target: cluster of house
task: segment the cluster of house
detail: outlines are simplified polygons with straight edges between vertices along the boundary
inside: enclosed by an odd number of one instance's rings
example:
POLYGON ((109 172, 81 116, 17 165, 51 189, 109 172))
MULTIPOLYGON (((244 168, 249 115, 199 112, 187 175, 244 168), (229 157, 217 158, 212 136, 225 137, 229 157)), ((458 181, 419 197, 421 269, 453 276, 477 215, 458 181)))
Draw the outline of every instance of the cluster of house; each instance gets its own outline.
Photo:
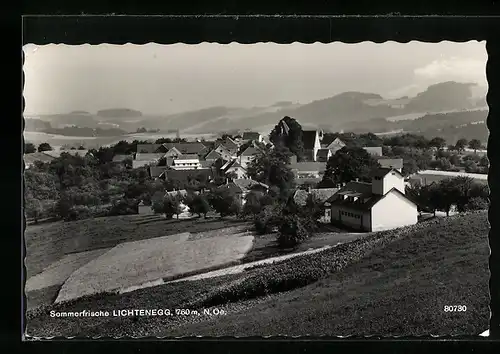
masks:
POLYGON ((67 153, 71 155, 78 155, 83 157, 90 152, 87 150, 70 149, 66 150, 52 150, 40 152, 36 152, 28 154, 24 154, 23 159, 24 159, 25 169, 28 169, 33 166, 36 161, 39 161, 45 163, 51 162, 53 160, 60 157, 62 153, 67 153))

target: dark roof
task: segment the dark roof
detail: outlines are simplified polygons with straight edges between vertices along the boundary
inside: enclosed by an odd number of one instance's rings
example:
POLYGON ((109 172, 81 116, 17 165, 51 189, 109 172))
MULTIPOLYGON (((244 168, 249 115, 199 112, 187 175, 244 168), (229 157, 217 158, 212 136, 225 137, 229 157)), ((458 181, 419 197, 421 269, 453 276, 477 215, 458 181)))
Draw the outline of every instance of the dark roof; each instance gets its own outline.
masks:
POLYGON ((181 182, 187 182, 191 179, 195 179, 199 176, 205 179, 210 179, 213 177, 213 173, 212 169, 208 168, 207 169, 185 170, 171 170, 169 169, 165 171, 165 176, 166 180, 177 180, 181 182))
POLYGON ((151 166, 149 170, 151 178, 155 178, 159 177, 162 173, 168 169, 168 167, 166 166, 151 166))
POLYGON ((323 149, 319 149, 317 153, 317 157, 322 158, 327 158, 329 153, 330 153, 330 150, 329 149, 325 149, 321 148, 323 149))
POLYGON ((304 149, 313 149, 315 144, 317 131, 315 130, 304 130, 302 133, 302 140, 304 149))
POLYGON ((242 152, 240 156, 252 156, 257 155, 260 151, 259 149, 253 146, 250 146, 242 152))
POLYGON ((326 201, 333 195, 339 191, 339 188, 319 188, 317 189, 313 189, 312 188, 311 193, 318 202, 323 203, 326 201))
POLYGON ((257 132, 244 132, 242 138, 244 140, 259 140, 261 134, 257 132))
POLYGON ((267 185, 251 179, 234 179, 233 182, 235 184, 238 186, 243 189, 247 189, 247 190, 258 186, 263 187, 266 189, 270 188, 267 185))
POLYGON ((200 154, 206 147, 205 145, 199 142, 183 142, 181 143, 164 143, 163 145, 169 150, 173 147, 174 147, 183 154, 200 154))
POLYGON ((164 146, 161 144, 139 144, 138 143, 136 152, 139 153, 154 153, 158 151, 159 149, 161 150, 165 150, 161 148, 164 146))
POLYGON ((214 160, 208 160, 210 161, 203 160, 199 162, 201 163, 200 164, 202 168, 211 168, 214 163, 214 160))
POLYGON ((200 157, 196 154, 184 154, 175 158, 175 160, 189 160, 191 159, 198 160, 199 158, 200 157))
POLYGON ((27 164, 32 164, 36 161, 47 162, 54 160, 54 157, 51 156, 40 152, 36 152, 34 153, 24 154, 23 157, 26 165, 27 164))
POLYGON ((326 163, 324 162, 298 162, 289 165, 289 169, 296 170, 300 172, 316 171, 320 172, 324 172, 326 169, 326 163))
POLYGON ((132 156, 131 155, 123 154, 118 154, 114 156, 112 160, 114 162, 121 162, 125 160, 130 158, 131 160, 132 156))
POLYGON ((222 155, 218 152, 214 150, 210 151, 205 157, 206 160, 217 160, 217 159, 222 157, 222 155))
POLYGON ((164 155, 164 153, 137 153, 135 157, 135 160, 138 161, 155 161, 161 159, 164 155))
POLYGON ((392 168, 379 168, 375 170, 372 175, 374 177, 383 177, 387 175, 389 173, 394 172, 403 177, 401 173, 397 170, 392 168))
POLYGON ((341 139, 337 137, 331 143, 327 145, 328 148, 332 148, 343 147, 347 145, 341 140, 341 139))
POLYGON ((295 184, 299 185, 308 184, 316 184, 322 181, 322 178, 299 178, 294 180, 295 184))
POLYGON ((403 168, 403 159, 401 158, 392 159, 386 158, 380 158, 382 159, 378 159, 378 163, 380 164, 382 168, 386 168, 401 169, 403 168))
POLYGON ((229 150, 233 150, 238 149, 238 144, 231 139, 232 138, 226 137, 222 142, 222 144, 225 148, 229 150))

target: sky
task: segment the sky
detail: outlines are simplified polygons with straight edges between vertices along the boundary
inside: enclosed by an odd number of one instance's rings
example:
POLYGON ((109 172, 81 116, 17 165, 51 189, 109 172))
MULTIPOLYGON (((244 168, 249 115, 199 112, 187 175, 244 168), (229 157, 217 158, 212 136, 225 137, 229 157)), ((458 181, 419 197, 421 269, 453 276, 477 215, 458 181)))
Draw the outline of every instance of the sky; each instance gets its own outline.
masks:
POLYGON ((143 45, 87 45, 72 46, 57 44, 38 46, 29 43, 23 48, 25 55, 24 71, 25 79, 24 95, 25 101, 25 114, 55 114, 81 110, 93 113, 101 109, 126 108, 138 110, 145 114, 167 114, 216 106, 242 107, 265 106, 281 101, 305 103, 333 96, 346 91, 377 93, 387 98, 414 95, 426 89, 429 85, 444 81, 475 82, 487 89, 485 70, 487 55, 484 42, 473 41, 462 43, 445 42, 429 43, 412 41, 408 43, 387 42, 380 44, 365 42, 354 44, 336 43, 290 44, 260 43, 254 44, 219 44, 215 43, 160 45, 154 43, 143 45))

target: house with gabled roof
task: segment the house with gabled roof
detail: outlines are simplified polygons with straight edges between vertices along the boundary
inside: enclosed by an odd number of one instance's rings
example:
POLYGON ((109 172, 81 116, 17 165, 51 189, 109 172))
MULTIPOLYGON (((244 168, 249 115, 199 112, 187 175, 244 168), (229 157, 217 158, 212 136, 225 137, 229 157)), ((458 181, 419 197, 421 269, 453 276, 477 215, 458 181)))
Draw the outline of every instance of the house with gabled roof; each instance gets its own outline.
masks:
POLYGON ((238 151, 239 147, 239 146, 234 140, 229 137, 225 137, 221 142, 221 145, 225 147, 228 151, 234 154, 238 151))
POLYGON ((201 168, 199 157, 197 154, 183 154, 173 159, 173 163, 170 167, 173 169, 178 170, 184 170, 197 169, 201 168))
POLYGON ((321 139, 322 133, 318 130, 302 130, 302 140, 304 151, 304 158, 308 161, 317 161, 317 153, 320 148, 321 150, 321 139))
POLYGON ((230 151, 221 144, 218 144, 213 151, 217 152, 220 156, 221 157, 226 160, 231 160, 235 155, 236 157, 237 149, 232 152, 230 151))
POLYGON ((346 143, 342 141, 339 137, 337 137, 329 144, 328 144, 326 148, 330 150, 333 156, 336 152, 346 146, 346 143))
POLYGON ((165 153, 169 150, 163 145, 165 144, 137 144, 137 147, 136 152, 139 153, 165 153))
POLYGON ((183 154, 174 146, 173 146, 164 154, 165 158, 171 157, 172 158, 176 158, 183 154))
POLYGON ((397 170, 401 173, 403 168, 403 159, 401 158, 380 158, 377 160, 381 167, 384 168, 391 168, 397 170))
POLYGON ((239 156, 238 159, 239 164, 245 169, 247 168, 251 161, 253 161, 256 157, 261 151, 260 149, 255 146, 255 144, 251 144, 253 145, 247 147, 239 156))
POLYGON ((182 154, 195 154, 199 155, 202 154, 206 147, 203 143, 199 142, 178 142, 176 143, 164 143, 163 145, 167 150, 167 151, 174 147, 182 154))
POLYGON ((316 188, 307 190, 301 189, 297 189, 293 195, 293 199, 296 205, 301 206, 301 207, 306 206, 308 198, 312 197, 314 201, 322 206, 323 210, 323 215, 319 221, 322 222, 330 222, 330 218, 328 216, 330 215, 330 211, 329 207, 325 207, 325 202, 335 194, 340 188, 324 188, 320 189, 316 188))
POLYGON ((291 162, 288 166, 292 171, 294 173, 296 180, 305 179, 321 179, 326 169, 326 162, 312 162, 304 161, 302 162, 291 162))
POLYGON ((214 150, 211 150, 204 158, 204 160, 209 161, 214 161, 220 158, 222 158, 222 155, 218 152, 214 150))
POLYGON ((246 196, 250 191, 255 191, 264 193, 268 191, 269 186, 263 183, 251 179, 245 178, 240 179, 233 179, 232 181, 222 185, 217 188, 223 190, 229 190, 236 198, 241 205, 244 205, 246 196))
POLYGON ((404 178, 400 172, 394 169, 378 168, 373 175, 371 183, 352 181, 345 185, 325 202, 325 206, 330 209, 329 217, 332 223, 345 226, 353 229, 370 232, 387 230, 416 224, 418 220, 417 204, 405 195, 405 185, 404 178))
POLYGON ((135 156, 134 160, 132 162, 132 167, 134 168, 138 168, 153 164, 157 164, 164 155, 164 153, 136 153, 135 156))
POLYGON ((262 136, 260 133, 256 132, 244 132, 242 136, 242 140, 245 141, 256 140, 254 141, 262 142, 262 136))
POLYGON ((238 159, 233 159, 224 164, 221 168, 221 170, 226 176, 234 174, 238 180, 246 177, 246 169, 242 167, 238 161, 238 159))

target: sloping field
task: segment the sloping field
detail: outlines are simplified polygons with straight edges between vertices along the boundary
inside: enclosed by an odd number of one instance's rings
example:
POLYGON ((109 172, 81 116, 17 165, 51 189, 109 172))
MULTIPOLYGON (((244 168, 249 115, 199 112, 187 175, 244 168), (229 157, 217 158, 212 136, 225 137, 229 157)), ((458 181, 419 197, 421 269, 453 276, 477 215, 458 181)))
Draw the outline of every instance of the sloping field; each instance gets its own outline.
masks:
POLYGON ((28 279, 25 285, 25 291, 29 292, 42 289, 51 286, 63 284, 72 273, 90 261, 100 256, 110 249, 100 249, 98 250, 71 254, 64 256, 61 260, 54 263, 45 269, 40 273, 28 279))
MULTIPOLYGON (((311 285, 264 299, 249 309, 244 300, 227 307, 227 316, 181 327, 163 333, 169 336, 196 335, 213 336, 309 335, 318 336, 324 335, 341 336, 359 335, 363 336, 440 335, 478 335, 489 328, 489 276, 488 263, 489 251, 487 234, 490 229, 485 212, 468 215, 459 215, 444 219, 440 218, 429 222, 426 227, 391 243, 345 269, 311 285), (446 312, 444 306, 466 306, 466 311, 446 312)), ((271 272, 270 268, 261 272, 271 272)))
POLYGON ((188 242, 189 232, 180 235, 161 237, 142 241, 128 242, 119 245, 75 271, 67 280, 61 288, 55 303, 69 300, 88 295, 105 292, 109 292, 164 278, 222 265, 239 260, 251 249, 253 242, 253 236, 246 236, 236 237, 232 235, 225 237, 214 237, 188 242))
POLYGON ((113 247, 123 242, 143 240, 186 232, 196 233, 213 230, 218 230, 228 227, 238 226, 244 229, 247 224, 240 221, 214 219, 164 220, 158 216, 129 215, 127 216, 120 216, 99 218, 69 222, 59 222, 29 226, 25 230, 26 257, 25 261, 28 279, 69 254, 113 247))

